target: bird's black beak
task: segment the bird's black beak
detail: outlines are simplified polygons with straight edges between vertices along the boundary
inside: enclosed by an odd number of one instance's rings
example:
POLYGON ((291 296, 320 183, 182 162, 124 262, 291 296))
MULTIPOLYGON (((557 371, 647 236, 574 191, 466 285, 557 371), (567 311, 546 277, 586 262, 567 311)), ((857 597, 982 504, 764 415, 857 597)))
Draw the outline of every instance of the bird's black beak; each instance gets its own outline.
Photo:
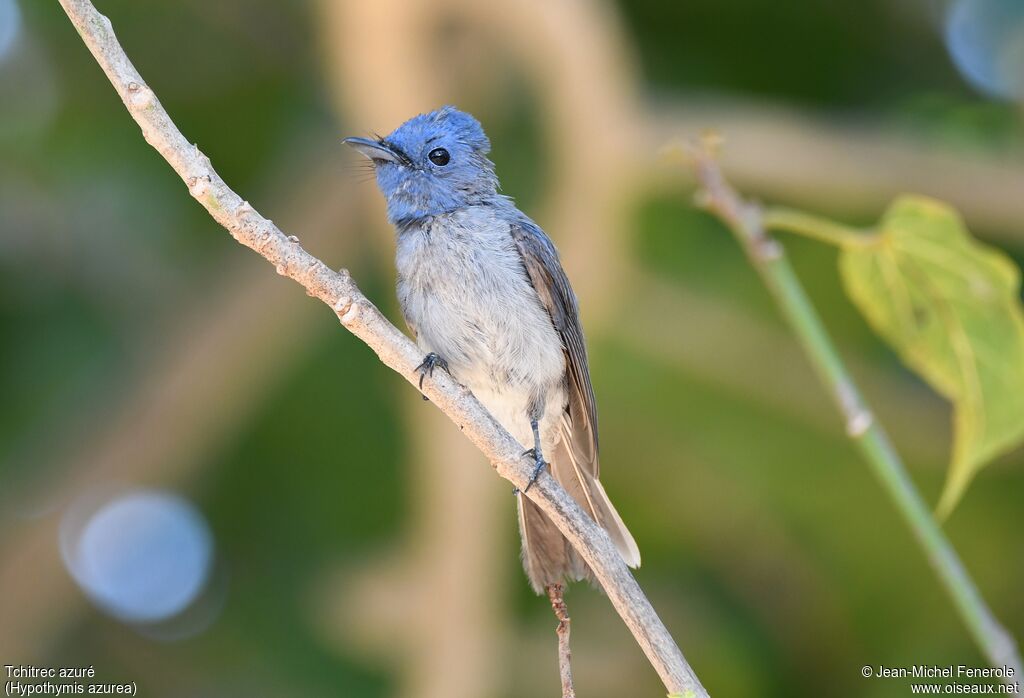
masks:
POLYGON ((396 152, 385 144, 381 142, 359 137, 349 137, 342 140, 344 143, 350 146, 367 158, 377 164, 381 162, 390 162, 398 164, 405 164, 406 159, 401 154, 396 152))

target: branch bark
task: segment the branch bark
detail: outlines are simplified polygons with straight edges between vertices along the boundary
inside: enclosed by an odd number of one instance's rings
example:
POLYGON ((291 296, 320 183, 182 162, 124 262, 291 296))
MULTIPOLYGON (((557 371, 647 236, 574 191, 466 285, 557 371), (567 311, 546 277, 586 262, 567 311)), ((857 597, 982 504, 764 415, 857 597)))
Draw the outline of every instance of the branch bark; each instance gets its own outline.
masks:
POLYGON ((554 613, 558 621, 556 632, 558 640, 559 671, 563 698, 576 698, 572 677, 571 662, 570 633, 571 622, 563 594, 564 589, 562 584, 554 584, 545 588, 554 613))
MULTIPOLYGON (((386 319, 358 288, 346 270, 335 272, 300 246, 298 239, 284 233, 226 185, 198 146, 186 140, 122 49, 107 18, 99 13, 89 0, 60 0, 65 12, 117 92, 148 143, 157 150, 185 182, 191 195, 239 242, 260 254, 276 267, 278 273, 293 280, 332 309, 343 326, 367 344, 385 364, 415 385, 418 379, 415 369, 423 357, 414 343, 386 319)), ((582 555, 670 693, 696 697, 708 695, 604 531, 588 517, 551 476, 544 474, 528 493, 582 555)), ((497 473, 523 490, 531 477, 532 465, 522 453, 523 447, 511 437, 464 387, 440 371, 424 384, 423 393, 457 425, 493 465, 497 473)))

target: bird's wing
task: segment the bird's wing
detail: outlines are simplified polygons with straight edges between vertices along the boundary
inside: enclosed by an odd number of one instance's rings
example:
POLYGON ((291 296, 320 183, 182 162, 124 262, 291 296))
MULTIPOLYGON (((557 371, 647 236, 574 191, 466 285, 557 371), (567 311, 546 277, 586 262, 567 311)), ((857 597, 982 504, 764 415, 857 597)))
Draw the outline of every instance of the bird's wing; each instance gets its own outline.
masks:
MULTIPOLYGON (((560 420, 561 439, 552 455, 552 473, 580 505, 608 532, 626 563, 633 568, 640 565, 640 554, 636 543, 599 482, 598 433, 596 406, 589 372, 586 348, 575 295, 563 270, 553 243, 537 225, 526 219, 511 225, 511 235, 518 249, 525 269, 542 305, 547 311, 561 339, 567 367, 568 410, 560 420)), ((545 577, 544 570, 554 568, 576 580, 590 575, 590 570, 571 546, 565 548, 567 559, 553 556, 560 549, 546 541, 544 546, 534 545, 533 539, 545 539, 545 530, 527 517, 525 498, 521 497, 521 524, 524 540, 524 561, 534 587, 540 589, 552 580, 545 577)))
MULTIPOLYGON (((598 430, 595 400, 590 379, 586 349, 575 296, 559 260, 555 247, 539 227, 527 219, 511 225, 511 234, 520 254, 525 269, 542 305, 548 312, 561 340, 566 359, 567 373, 568 408, 560 420, 561 439, 552 455, 552 473, 575 500, 608 532, 626 563, 633 568, 640 565, 640 555, 636 543, 612 504, 599 481, 598 430)), ((568 559, 552 557, 560 549, 546 541, 544 546, 533 545, 533 539, 545 540, 545 529, 531 523, 521 502, 521 524, 524 540, 524 561, 534 587, 539 589, 551 581, 542 574, 545 569, 556 568, 573 579, 590 576, 590 570, 571 546, 565 548, 568 559)))
POLYGON ((590 378, 585 341, 579 318, 577 300, 559 260, 558 254, 552 242, 538 226, 528 219, 511 224, 511 234, 520 254, 526 272, 543 306, 547 310, 558 333, 566 356, 569 422, 568 436, 571 440, 570 448, 578 465, 584 466, 593 477, 598 477, 598 429, 595 399, 590 378))

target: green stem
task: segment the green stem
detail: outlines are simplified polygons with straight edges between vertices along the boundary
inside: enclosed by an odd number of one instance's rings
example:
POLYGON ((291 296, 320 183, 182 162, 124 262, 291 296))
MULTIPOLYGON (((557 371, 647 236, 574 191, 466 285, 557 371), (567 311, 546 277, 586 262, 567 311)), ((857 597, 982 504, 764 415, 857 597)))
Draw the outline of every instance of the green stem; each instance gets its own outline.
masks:
POLYGON ((994 617, 952 546, 943 534, 930 510, 911 480, 898 454, 892 446, 883 428, 866 406, 786 257, 780 253, 775 259, 767 260, 758 266, 760 272, 820 377, 847 420, 847 431, 891 498, 921 546, 983 654, 993 666, 1012 665, 1018 677, 1023 669, 1013 639, 994 617))
MULTIPOLYGON (((996 619, 908 475, 906 469, 883 429, 865 403, 779 243, 766 235, 761 210, 742 199, 724 178, 716 162, 707 153, 699 153, 694 162, 703 190, 701 200, 731 228, 777 303, 830 395, 845 418, 848 433, 894 503, 920 545, 976 643, 992 667, 1011 666, 1018 681, 1024 668, 1014 640, 996 619)), ((815 219, 812 227, 819 232, 829 230, 828 237, 834 242, 849 233, 840 226, 821 226, 815 219)), ((801 227, 813 217, 782 217, 791 227, 799 221, 801 227)))
POLYGON ((838 246, 865 246, 871 244, 877 239, 875 234, 870 231, 850 227, 832 221, 799 211, 782 207, 773 207, 761 213, 761 224, 765 230, 775 230, 793 233, 838 246))

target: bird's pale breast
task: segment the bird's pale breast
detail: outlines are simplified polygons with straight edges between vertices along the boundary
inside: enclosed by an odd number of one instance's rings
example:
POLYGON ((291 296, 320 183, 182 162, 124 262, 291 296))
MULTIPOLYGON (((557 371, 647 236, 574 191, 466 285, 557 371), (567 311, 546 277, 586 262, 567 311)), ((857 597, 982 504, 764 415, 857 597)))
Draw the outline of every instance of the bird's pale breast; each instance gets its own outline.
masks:
POLYGON ((418 343, 425 352, 435 352, 448 361, 452 374, 472 391, 507 429, 523 443, 532 444, 528 416, 532 402, 544 405, 543 433, 547 442, 554 440, 554 426, 565 405, 564 377, 565 363, 561 342, 526 275, 520 256, 510 235, 508 222, 499 219, 490 207, 482 205, 435 217, 420 227, 406 228, 399 236, 397 250, 398 296, 405 318, 417 334, 418 343))

